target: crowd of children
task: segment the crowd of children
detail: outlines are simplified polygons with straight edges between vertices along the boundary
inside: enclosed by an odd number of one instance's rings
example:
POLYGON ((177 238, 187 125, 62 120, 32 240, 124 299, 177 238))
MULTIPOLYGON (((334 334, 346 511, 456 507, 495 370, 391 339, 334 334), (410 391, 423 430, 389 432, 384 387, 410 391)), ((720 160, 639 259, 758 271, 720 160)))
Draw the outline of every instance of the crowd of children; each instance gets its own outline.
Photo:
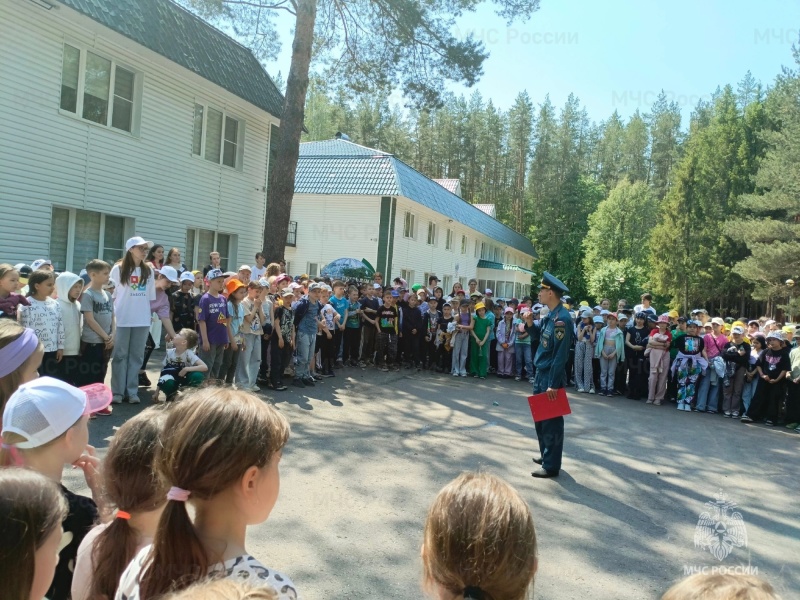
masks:
MULTIPOLYGON (((172 248, 165 261, 153 244, 137 237, 128 240, 124 257, 114 265, 93 259, 80 274, 54 273, 48 260, 14 266, 0 264, 0 408, 3 416, 0 455, 0 574, 4 597, 16 600, 198 598, 300 598, 292 579, 262 564, 246 550, 246 527, 265 521, 279 499, 279 464, 290 434, 289 423, 271 404, 252 394, 260 383, 282 392, 287 371, 297 387, 313 386, 345 367, 429 370, 458 377, 533 379, 540 320, 547 310, 528 299, 497 301, 470 281, 468 296, 458 283, 447 297, 433 275, 427 289, 398 279, 384 289, 379 274, 369 283, 292 278, 258 255, 256 266, 225 273, 213 262, 203 273, 185 271, 172 248), (170 401, 141 412, 118 429, 102 465, 89 444, 89 420, 125 399, 137 404, 151 351, 160 343, 162 327, 168 343, 153 397, 170 401), (60 484, 64 464, 81 469, 93 497, 78 496, 60 484), (111 386, 103 385, 111 362, 111 386)), ((689 321, 671 313, 657 316, 649 303, 635 311, 631 326, 625 310, 579 307, 576 316, 575 379, 579 392, 619 393, 621 388, 658 406, 668 394, 682 410, 716 411, 720 397, 723 414, 750 419, 796 419, 800 358, 773 322, 728 323, 697 311, 689 321)), ((434 598, 520 599, 527 597, 539 563, 537 543, 530 509, 515 489, 488 473, 467 473, 448 484, 434 500, 425 523, 422 552, 425 590, 434 598)), ((713 598, 714 589, 756 590, 742 598, 778 598, 767 583, 745 578, 716 580, 694 578, 676 585, 665 599, 713 598)))

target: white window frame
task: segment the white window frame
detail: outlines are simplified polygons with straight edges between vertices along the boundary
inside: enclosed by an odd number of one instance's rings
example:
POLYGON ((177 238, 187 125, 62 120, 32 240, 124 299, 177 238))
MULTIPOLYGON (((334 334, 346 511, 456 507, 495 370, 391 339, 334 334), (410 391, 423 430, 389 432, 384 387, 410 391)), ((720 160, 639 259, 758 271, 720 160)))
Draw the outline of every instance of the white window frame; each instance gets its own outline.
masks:
POLYGON ((443 275, 442 283, 442 287, 445 297, 449 295, 452 289, 452 275, 443 275))
POLYGON ((400 278, 405 280, 408 284, 409 288, 414 285, 414 271, 407 269, 401 269, 400 274, 400 278))
POLYGON ((427 245, 433 246, 437 246, 438 228, 434 221, 429 221, 428 225, 427 242, 426 240, 427 245))
POLYGON ((445 249, 451 251, 453 250, 453 245, 454 233, 453 229, 449 228, 447 228, 446 235, 446 245, 445 249))
POLYGON ((246 123, 244 119, 215 104, 196 98, 192 107, 192 131, 191 156, 211 164, 241 172, 243 163, 245 133, 246 123), (207 119, 210 108, 222 114, 222 123, 220 136, 220 149, 218 161, 212 161, 206 158, 205 154, 208 129, 207 119), (236 160, 233 167, 223 163, 225 147, 225 137, 226 123, 229 118, 237 122, 236 160), (197 106, 202 106, 203 112, 200 153, 194 154, 194 112, 197 106))
POLYGON ((481 242, 477 239, 475 240, 474 253, 474 258, 480 258, 480 246, 481 242))
POLYGON ((61 75, 59 79, 58 110, 60 114, 79 120, 84 123, 92 125, 125 135, 139 138, 142 95, 142 88, 143 74, 138 70, 96 49, 74 41, 66 37, 62 43, 62 58, 61 75), (108 111, 105 125, 82 117, 84 100, 86 60, 88 52, 111 62, 109 86, 108 111), (117 66, 134 74, 134 80, 133 101, 131 119, 131 131, 116 128, 111 125, 113 118, 113 102, 115 94, 116 72, 117 66), (67 45, 77 49, 80 53, 77 88, 76 109, 74 113, 66 109, 61 108, 61 91, 63 84, 63 59, 64 49, 67 45))
POLYGON ((461 247, 461 254, 467 254, 468 250, 468 237, 464 234, 462 234, 461 247))
POLYGON ((314 278, 319 277, 319 263, 308 262, 307 265, 306 274, 308 274, 309 278, 314 278), (313 265, 313 270, 312 268, 313 265))
POLYGON ((227 235, 229 240, 227 252, 228 256, 220 256, 221 260, 220 263, 222 266, 222 261, 228 261, 227 270, 232 270, 231 265, 238 247, 238 235, 221 231, 215 231, 201 227, 186 227, 186 254, 191 253, 189 262, 195 270, 202 270, 206 265, 207 259, 197 255, 199 245, 200 231, 213 232, 214 236, 212 250, 218 250, 219 235, 227 235), (188 249, 188 236, 190 230, 194 232, 193 247, 188 249))
MULTIPOLYGON (((64 271, 80 272, 86 265, 74 265, 75 236, 77 212, 78 208, 54 205, 51 208, 51 220, 52 218, 52 209, 55 208, 68 211, 67 242, 64 271)), ((98 258, 102 260, 105 250, 105 241, 106 217, 109 216, 123 219, 123 239, 127 239, 127 235, 134 230, 132 218, 121 215, 108 214, 98 211, 87 211, 85 212, 93 212, 99 214, 100 218, 98 242, 98 258)), ((52 237, 52 221, 50 236, 52 237)), ((121 249, 124 255, 124 248, 121 249)), ((50 255, 49 249, 47 254, 50 255)))
POLYGON ((409 239, 416 239, 416 215, 409 211, 405 211, 404 218, 404 223, 403 234, 404 238, 409 239))

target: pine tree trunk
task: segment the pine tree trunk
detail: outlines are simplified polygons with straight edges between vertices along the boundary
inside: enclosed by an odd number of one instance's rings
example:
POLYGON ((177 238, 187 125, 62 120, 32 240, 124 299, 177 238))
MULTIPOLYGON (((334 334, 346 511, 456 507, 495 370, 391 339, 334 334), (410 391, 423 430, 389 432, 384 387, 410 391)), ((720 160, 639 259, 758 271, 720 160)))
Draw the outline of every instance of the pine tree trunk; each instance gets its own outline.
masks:
POLYGON ((267 207, 264 228, 264 254, 269 262, 277 262, 284 257, 292 204, 299 151, 299 146, 304 120, 305 103, 309 80, 309 70, 313 37, 317 8, 317 0, 298 0, 296 25, 292 50, 292 58, 287 83, 283 114, 281 120, 277 154, 269 183, 269 203, 267 207))

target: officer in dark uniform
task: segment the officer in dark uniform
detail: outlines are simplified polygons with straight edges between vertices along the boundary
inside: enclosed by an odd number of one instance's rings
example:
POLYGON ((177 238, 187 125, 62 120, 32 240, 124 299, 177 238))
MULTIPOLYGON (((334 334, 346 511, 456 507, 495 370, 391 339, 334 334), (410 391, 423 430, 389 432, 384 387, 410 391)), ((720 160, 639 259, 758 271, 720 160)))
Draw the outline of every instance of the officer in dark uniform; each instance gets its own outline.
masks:
MULTIPOLYGON (((546 271, 539 287, 539 302, 548 307, 551 312, 541 320, 541 340, 534 359, 536 371, 533 387, 533 394, 546 393, 554 401, 558 389, 566 386, 565 369, 574 335, 574 331, 571 316, 567 309, 563 306, 562 297, 569 290, 561 281, 546 271)), ((557 477, 560 472, 564 437, 564 417, 557 417, 552 419, 536 422, 535 426, 542 458, 533 458, 534 462, 543 467, 533 472, 533 476, 539 478, 557 477)))

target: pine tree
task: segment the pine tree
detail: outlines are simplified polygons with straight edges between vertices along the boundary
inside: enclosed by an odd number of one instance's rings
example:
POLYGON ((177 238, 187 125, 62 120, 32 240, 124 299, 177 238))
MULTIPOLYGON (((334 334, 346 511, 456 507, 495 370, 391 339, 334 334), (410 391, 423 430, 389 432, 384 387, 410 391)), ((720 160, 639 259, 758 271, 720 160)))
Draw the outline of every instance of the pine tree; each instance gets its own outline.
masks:
POLYGON ((516 98, 515 102, 508 115, 509 141, 509 152, 511 175, 512 220, 514 229, 521 232, 526 230, 524 203, 525 199, 525 185, 533 131, 533 105, 526 91, 522 91, 516 98))
MULTIPOLYGON (((731 218, 726 226, 726 233, 746 244, 749 255, 736 263, 734 271, 752 285, 752 295, 754 299, 767 301, 770 308, 774 303, 784 309, 789 308, 790 317, 800 313, 794 285, 786 285, 799 279, 800 269, 800 77, 797 70, 785 70, 766 100, 766 111, 771 125, 758 136, 767 148, 754 179, 756 189, 754 193, 743 195, 740 199, 741 206, 747 211, 747 218, 731 218)), ((755 100, 746 109, 751 115, 762 109, 755 100)), ((795 65, 800 67, 800 49, 794 48, 795 65)))

